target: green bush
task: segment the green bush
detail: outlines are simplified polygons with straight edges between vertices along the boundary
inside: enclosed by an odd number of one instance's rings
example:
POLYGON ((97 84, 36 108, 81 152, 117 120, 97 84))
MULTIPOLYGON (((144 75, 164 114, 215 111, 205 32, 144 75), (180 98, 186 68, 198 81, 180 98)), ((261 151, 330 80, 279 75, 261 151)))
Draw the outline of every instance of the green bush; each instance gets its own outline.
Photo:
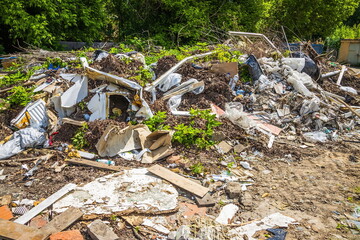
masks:
POLYGON ((33 95, 33 88, 26 88, 22 86, 15 86, 9 91, 7 91, 11 94, 7 97, 7 101, 11 104, 11 107, 21 106, 25 106, 32 100, 31 98, 33 95))
POLYGON ((162 130, 168 130, 171 128, 167 125, 162 124, 165 122, 167 117, 165 112, 158 111, 153 117, 148 119, 149 120, 144 121, 143 123, 147 125, 151 131, 162 130))

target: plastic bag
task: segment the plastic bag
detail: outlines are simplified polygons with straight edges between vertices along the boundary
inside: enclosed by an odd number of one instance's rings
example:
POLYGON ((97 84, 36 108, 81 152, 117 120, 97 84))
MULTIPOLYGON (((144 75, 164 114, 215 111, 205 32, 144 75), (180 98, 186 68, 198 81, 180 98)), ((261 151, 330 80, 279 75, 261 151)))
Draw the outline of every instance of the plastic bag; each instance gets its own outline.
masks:
POLYGON ((327 134, 323 132, 319 131, 314 131, 316 132, 308 132, 303 134, 304 137, 307 141, 312 142, 325 142, 329 139, 327 139, 327 134))
POLYGON ((174 86, 180 85, 182 77, 181 74, 175 73, 173 73, 169 75, 163 83, 158 86, 158 87, 162 92, 166 92, 174 86))
POLYGON ((5 159, 17 154, 24 150, 26 148, 41 146, 46 142, 46 134, 45 130, 30 127, 23 129, 19 130, 14 133, 12 138, 9 141, 2 145, 0 145, 0 159, 5 159))

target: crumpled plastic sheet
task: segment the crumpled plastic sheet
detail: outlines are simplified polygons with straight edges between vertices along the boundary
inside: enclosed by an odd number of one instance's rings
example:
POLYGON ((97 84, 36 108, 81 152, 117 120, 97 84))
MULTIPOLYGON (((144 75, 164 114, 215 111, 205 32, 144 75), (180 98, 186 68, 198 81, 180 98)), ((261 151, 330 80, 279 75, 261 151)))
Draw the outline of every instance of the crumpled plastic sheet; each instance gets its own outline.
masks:
POLYGON ((164 82, 157 87, 163 92, 166 92, 174 86, 176 86, 180 84, 181 83, 182 75, 177 73, 171 73, 164 82))
POLYGON ((41 146, 46 142, 46 134, 45 130, 30 127, 23 129, 19 130, 14 133, 12 138, 9 141, 2 145, 0 145, 0 159, 6 159, 19 153, 25 149, 28 148, 32 147, 41 146))

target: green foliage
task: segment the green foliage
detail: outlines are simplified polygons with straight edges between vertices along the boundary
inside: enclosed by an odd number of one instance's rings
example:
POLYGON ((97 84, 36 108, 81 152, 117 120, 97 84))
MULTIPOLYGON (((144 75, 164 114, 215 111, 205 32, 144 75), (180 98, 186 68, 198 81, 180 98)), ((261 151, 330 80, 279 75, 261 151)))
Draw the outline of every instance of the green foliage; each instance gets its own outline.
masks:
POLYGON ((88 129, 88 127, 87 123, 84 123, 82 127, 81 127, 76 131, 74 136, 71 138, 73 146, 78 150, 80 150, 84 148, 85 147, 89 146, 89 144, 85 137, 85 134, 88 129))
POLYGON ((5 87, 10 86, 14 84, 28 80, 32 73, 25 74, 19 71, 14 74, 11 74, 7 75, 1 79, 0 83, 0 87, 5 87))
POLYGON ((13 44, 6 42, 7 38, 14 43, 16 39, 36 46, 54 46, 56 41, 61 40, 84 41, 89 42, 101 37, 104 28, 106 24, 107 13, 105 11, 105 5, 108 1, 98 0, 86 1, 82 0, 78 1, 66 0, 58 1, 32 0, 16 0, 18 1, 3 0, 1 4, 0 13, 0 36, 4 36, 2 41, 8 44, 13 44))
POLYGON ((336 49, 340 49, 341 39, 359 39, 360 37, 360 24, 357 25, 355 25, 352 27, 344 25, 342 25, 335 30, 327 39, 326 37, 326 45, 331 48, 336 49))
POLYGON ((129 79, 135 79, 140 85, 144 87, 145 85, 151 81, 153 74, 148 68, 145 68, 142 66, 135 72, 137 75, 129 79))
POLYGON ((202 163, 197 163, 191 166, 190 167, 191 170, 193 174, 197 174, 198 175, 204 173, 204 167, 202 163))
POLYGON ((49 68, 52 63, 52 65, 55 69, 56 68, 58 67, 63 68, 67 66, 67 63, 60 58, 47 58, 47 59, 44 65, 45 68, 49 68))
POLYGON ((351 15, 352 15, 359 4, 359 0, 318 0, 315 5, 313 0, 269 0, 269 9, 264 20, 264 25, 270 28, 278 27, 282 25, 286 27, 286 32, 290 41, 295 40, 299 37, 302 39, 314 39, 323 38, 329 35, 338 27, 341 22, 345 20, 351 15))
POLYGON ((162 130, 168 130, 171 128, 167 125, 162 124, 165 122, 167 117, 165 112, 158 111, 153 117, 148 119, 149 120, 144 121, 143 123, 147 125, 151 131, 162 130))
POLYGON ((83 111, 87 108, 87 103, 84 101, 82 101, 78 103, 79 108, 83 111))
POLYGON ((214 132, 214 128, 222 124, 219 121, 215 120, 216 116, 209 111, 211 110, 199 110, 191 109, 190 112, 191 116, 191 120, 190 125, 180 124, 174 127, 175 131, 176 130, 173 136, 173 141, 176 141, 183 145, 188 146, 194 145, 202 149, 209 147, 216 143, 212 140, 212 136, 214 132), (199 119, 205 120, 205 127, 202 128, 196 127, 196 121, 202 121, 199 119))
POLYGON ((10 103, 11 107, 20 106, 26 106, 31 100, 32 95, 33 97, 33 88, 26 88, 22 86, 15 86, 9 91, 7 91, 11 94, 7 97, 7 101, 10 103))
POLYGON ((225 31, 230 30, 240 30, 255 31, 257 23, 261 17, 263 6, 263 0, 227 1, 221 1, 211 0, 207 1, 183 0, 129 0, 127 1, 113 1, 112 13, 117 16, 119 35, 120 40, 125 40, 129 37, 131 38, 138 37, 138 39, 150 39, 156 44, 168 47, 174 47, 175 45, 191 44, 198 41, 217 41, 225 37, 225 31))

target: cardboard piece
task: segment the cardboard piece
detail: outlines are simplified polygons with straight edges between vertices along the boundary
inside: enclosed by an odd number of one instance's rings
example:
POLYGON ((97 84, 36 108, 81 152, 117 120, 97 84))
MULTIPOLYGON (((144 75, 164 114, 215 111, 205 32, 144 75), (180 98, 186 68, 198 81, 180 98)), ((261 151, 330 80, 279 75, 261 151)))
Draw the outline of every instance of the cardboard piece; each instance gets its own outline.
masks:
POLYGON ((146 125, 140 125, 133 126, 129 126, 123 129, 119 127, 115 126, 108 126, 105 131, 96 145, 96 148, 98 151, 99 156, 103 157, 108 156, 112 157, 116 155, 121 152, 125 152, 133 150, 142 148, 141 139, 144 143, 146 137, 151 133, 151 132, 146 125))
POLYGON ((152 151, 151 152, 147 152, 143 155, 141 163, 151 163, 155 161, 166 157, 173 153, 172 149, 171 148, 171 141, 173 133, 173 131, 159 130, 152 133, 147 136, 144 142, 143 148, 147 148, 152 151))
POLYGON ((215 64, 211 67, 211 71, 218 73, 224 74, 228 74, 229 73, 231 78, 238 74, 238 63, 236 62, 231 62, 229 63, 223 63, 215 64))
POLYGON ((104 163, 89 160, 81 159, 69 159, 65 161, 72 164, 75 164, 89 166, 102 169, 114 171, 121 171, 122 169, 121 167, 117 166, 110 166, 104 163))
POLYGON ((142 163, 151 163, 162 158, 169 156, 172 152, 171 147, 172 131, 160 130, 153 132, 150 131, 146 125, 139 125, 133 126, 129 126, 123 129, 116 126, 108 126, 104 133, 101 137, 99 141, 96 145, 98 152, 99 156, 104 157, 108 156, 111 157, 115 156, 120 153, 135 150, 144 149, 148 149, 151 151, 145 153, 142 157, 142 163))

